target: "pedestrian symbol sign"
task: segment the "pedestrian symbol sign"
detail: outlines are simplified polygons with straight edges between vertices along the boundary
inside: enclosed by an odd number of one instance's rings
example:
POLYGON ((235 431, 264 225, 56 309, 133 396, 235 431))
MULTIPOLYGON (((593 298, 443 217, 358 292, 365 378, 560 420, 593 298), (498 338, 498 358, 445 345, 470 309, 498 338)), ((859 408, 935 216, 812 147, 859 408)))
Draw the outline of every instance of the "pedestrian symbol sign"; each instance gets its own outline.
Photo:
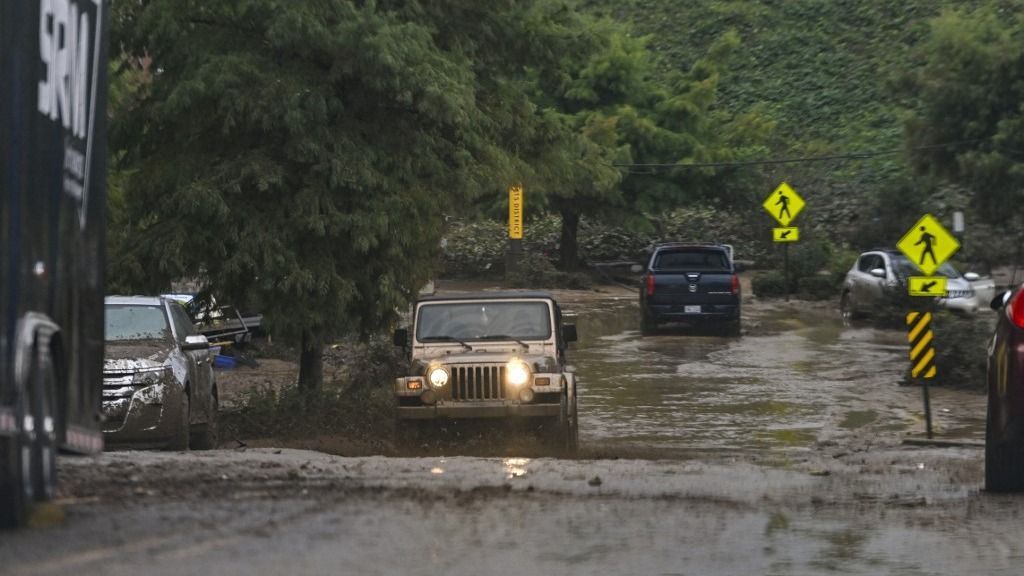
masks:
POLYGON ((953 235, 948 232, 935 217, 930 214, 926 214, 909 230, 897 244, 897 248, 916 266, 927 276, 932 276, 936 270, 960 248, 960 244, 953 235))
POLYGON ((782 227, 788 227, 791 221, 795 219, 805 205, 804 201, 791 186, 783 181, 766 199, 763 204, 764 208, 779 222, 782 227))

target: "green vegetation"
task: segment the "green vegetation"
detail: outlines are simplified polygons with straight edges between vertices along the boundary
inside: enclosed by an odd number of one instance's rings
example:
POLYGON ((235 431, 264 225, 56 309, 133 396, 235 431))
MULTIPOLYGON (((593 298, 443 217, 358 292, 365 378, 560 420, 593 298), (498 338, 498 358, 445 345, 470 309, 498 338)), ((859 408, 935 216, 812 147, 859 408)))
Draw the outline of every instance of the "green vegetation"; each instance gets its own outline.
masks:
POLYGON ((1020 3, 991 2, 974 11, 963 9, 947 12, 933 21, 930 37, 919 47, 918 58, 922 65, 907 79, 907 91, 916 95, 920 103, 916 114, 908 124, 910 143, 921 148, 913 155, 920 172, 936 175, 970 189, 983 215, 996 222, 1011 223, 1019 229, 1024 210, 1024 81, 1024 14, 1020 3), (947 142, 960 142, 957 146, 934 146, 947 142))
MULTIPOLYGON (((1019 119, 1021 60, 1023 3, 1019 0, 857 0, 842 3, 819 0, 756 1, 752 0, 702 0, 669 2, 650 0, 589 0, 586 5, 595 13, 632 23, 640 34, 646 34, 664 72, 691 67, 704 48, 729 31, 737 33, 741 45, 722 72, 715 107, 733 113, 755 109, 776 122, 770 157, 796 157, 876 151, 897 152, 868 159, 788 164, 765 168, 750 194, 763 195, 782 179, 793 183, 811 207, 796 223, 803 228, 820 228, 834 239, 861 248, 894 243, 902 232, 924 209, 945 218, 952 210, 968 208, 975 193, 1008 202, 1010 190, 1020 194, 1020 170, 1013 172, 1006 154, 956 148, 954 156, 937 152, 929 166, 959 167, 955 159, 970 158, 975 169, 958 175, 956 182, 969 188, 968 195, 913 171, 904 150, 907 145, 934 144, 1000 134, 996 141, 1007 149, 1021 150, 1019 119), (985 191, 993 172, 1002 185, 985 191), (1010 111, 1000 128, 998 110, 1010 111), (962 118, 968 122, 947 127, 944 123, 962 118), (976 58, 985 58, 989 63, 973 67, 976 58), (970 10, 985 7, 976 18, 970 10), (907 125, 908 114, 918 120, 907 125)), ((926 154, 914 159, 924 163, 926 154)))

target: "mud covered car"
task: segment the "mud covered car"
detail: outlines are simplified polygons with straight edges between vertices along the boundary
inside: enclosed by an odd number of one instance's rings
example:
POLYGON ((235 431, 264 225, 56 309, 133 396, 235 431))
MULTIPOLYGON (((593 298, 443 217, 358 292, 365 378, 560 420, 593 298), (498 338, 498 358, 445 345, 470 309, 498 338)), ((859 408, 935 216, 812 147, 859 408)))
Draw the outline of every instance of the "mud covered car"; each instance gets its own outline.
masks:
POLYGON ((535 292, 477 293, 422 298, 414 305, 411 330, 403 328, 395 331, 395 344, 409 349, 411 370, 408 375, 395 379, 398 421, 419 421, 443 418, 460 419, 528 418, 542 420, 555 431, 555 441, 571 452, 576 449, 578 432, 575 373, 567 366, 566 346, 577 339, 575 325, 564 323, 561 308, 549 294, 535 292))
POLYGON ((167 448, 179 450, 212 448, 216 444, 218 400, 209 343, 206 337, 198 334, 183 307, 176 301, 159 297, 112 297, 105 299, 106 330, 102 412, 104 436, 108 444, 167 448))

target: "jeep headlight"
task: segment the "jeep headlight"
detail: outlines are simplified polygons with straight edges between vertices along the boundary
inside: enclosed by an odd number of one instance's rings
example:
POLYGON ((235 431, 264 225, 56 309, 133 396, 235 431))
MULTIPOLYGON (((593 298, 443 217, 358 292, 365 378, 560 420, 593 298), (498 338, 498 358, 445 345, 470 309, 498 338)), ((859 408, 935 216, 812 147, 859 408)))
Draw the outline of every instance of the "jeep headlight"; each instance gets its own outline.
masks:
POLYGON ((512 359, 506 366, 506 380, 508 384, 515 386, 523 386, 529 382, 531 375, 529 367, 522 360, 512 359))
POLYGON ((449 372, 443 367, 434 367, 429 370, 428 377, 431 387, 438 388, 445 386, 449 380, 449 372))

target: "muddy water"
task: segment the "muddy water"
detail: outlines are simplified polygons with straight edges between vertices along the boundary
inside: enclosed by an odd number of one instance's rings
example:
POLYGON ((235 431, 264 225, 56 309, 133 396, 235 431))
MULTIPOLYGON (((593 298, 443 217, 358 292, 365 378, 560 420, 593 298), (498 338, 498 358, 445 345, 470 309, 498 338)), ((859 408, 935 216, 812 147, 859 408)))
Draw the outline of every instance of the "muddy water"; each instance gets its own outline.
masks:
POLYGON ((581 341, 570 356, 580 377, 580 429, 585 455, 600 457, 677 457, 756 453, 784 454, 809 450, 816 445, 852 435, 882 431, 897 435, 915 424, 914 414, 905 405, 909 390, 897 387, 904 372, 906 351, 898 333, 842 327, 837 315, 824 308, 773 308, 752 306, 744 315, 745 335, 737 339, 673 330, 642 338, 638 329, 638 307, 632 299, 598 304, 577 317, 581 341))

